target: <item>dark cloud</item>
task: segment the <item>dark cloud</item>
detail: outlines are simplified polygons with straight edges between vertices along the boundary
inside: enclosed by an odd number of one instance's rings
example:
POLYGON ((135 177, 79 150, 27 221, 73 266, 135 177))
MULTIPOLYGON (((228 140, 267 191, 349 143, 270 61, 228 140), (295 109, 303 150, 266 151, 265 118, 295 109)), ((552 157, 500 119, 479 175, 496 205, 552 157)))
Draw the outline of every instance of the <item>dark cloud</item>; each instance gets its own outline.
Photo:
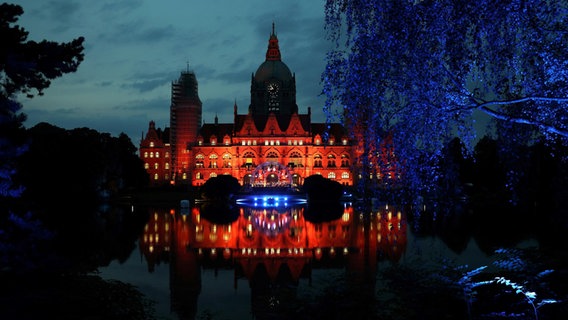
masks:
POLYGON ((47 2, 44 7, 45 11, 48 15, 53 21, 57 21, 61 23, 68 21, 77 15, 82 6, 79 1, 59 0, 53 0, 47 2))
POLYGON ((100 10, 101 14, 110 14, 115 15, 127 13, 137 9, 142 6, 144 0, 124 0, 118 1, 113 0, 102 3, 100 10))
POLYGON ((162 112, 165 114, 169 115, 170 99, 169 97, 165 98, 143 99, 130 100, 118 105, 112 107, 113 110, 124 111, 132 111, 134 110, 144 112, 162 112))
POLYGON ((127 82, 122 84, 120 88, 129 89, 134 89, 139 92, 142 93, 151 91, 159 87, 166 85, 170 83, 178 77, 176 73, 166 70, 162 70, 164 71, 149 73, 137 73, 127 80, 127 82))
POLYGON ((122 44, 120 45, 138 43, 147 45, 150 44, 154 44, 163 42, 169 39, 173 39, 177 37, 176 30, 171 24, 159 26, 149 26, 144 20, 137 20, 124 23, 121 23, 111 26, 109 31, 100 34, 99 38, 104 41, 113 44, 122 44))
POLYGON ((112 81, 102 81, 98 83, 97 82, 97 86, 102 87, 109 87, 113 85, 115 83, 112 81))

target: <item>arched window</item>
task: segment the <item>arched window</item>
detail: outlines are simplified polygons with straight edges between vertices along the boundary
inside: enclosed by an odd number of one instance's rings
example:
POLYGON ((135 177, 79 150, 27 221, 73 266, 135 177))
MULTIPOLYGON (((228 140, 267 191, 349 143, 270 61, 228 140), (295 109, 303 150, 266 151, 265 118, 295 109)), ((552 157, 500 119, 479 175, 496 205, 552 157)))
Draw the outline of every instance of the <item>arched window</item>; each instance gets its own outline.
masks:
POLYGON ((218 156, 215 154, 211 154, 209 157, 210 162, 209 164, 209 168, 217 168, 217 162, 218 156))
POLYGON ((335 155, 331 154, 328 155, 327 167, 336 167, 336 161, 335 163, 336 158, 335 155))
POLYGON ((149 169, 149 163, 145 163, 144 166, 145 169, 149 169))
POLYGON ((299 152, 295 151, 289 154, 289 161, 288 166, 293 167, 302 167, 302 156, 299 152))
POLYGON ((278 154, 275 152, 272 151, 270 152, 266 155, 266 158, 270 161, 276 161, 278 158, 278 154))
POLYGON ((159 164, 157 163, 154 164, 154 169, 159 169, 159 164))
POLYGON ((154 180, 158 180, 159 178, 158 173, 155 173, 154 176, 154 180))
POLYGON ((202 154, 198 154, 197 156, 196 154, 195 167, 198 168, 203 168, 204 166, 204 155, 202 154))
POLYGON ((170 164, 169 163, 165 163, 165 169, 168 170, 170 169, 170 164))
POLYGON ((196 180, 202 180, 203 178, 203 174, 201 172, 197 172, 196 175, 196 180))
POLYGON ((341 157, 341 167, 349 167, 350 163, 349 162, 349 156, 345 154, 342 154, 341 157))
POLYGON ((230 168, 231 166, 231 155, 228 153, 226 153, 222 155, 223 161, 223 168, 230 168))
POLYGON ((316 154, 315 156, 314 154, 314 167, 322 167, 322 156, 320 154, 316 154))
POLYGON ((148 156, 148 152, 144 152, 144 158, 147 158, 148 156))
POLYGON ((245 154, 243 156, 244 160, 243 167, 248 167, 249 169, 255 165, 254 160, 255 156, 254 153, 250 152, 245 152, 245 154))
POLYGON ((217 176, 217 174, 213 172, 213 173, 210 174, 210 178, 218 177, 217 176))
POLYGON ((335 172, 331 172, 329 173, 328 174, 328 179, 335 179, 336 177, 336 176, 335 172))
POLYGON ((156 152, 155 155, 156 158, 159 158, 159 152, 156 152))
POLYGON ((342 179, 349 179, 350 175, 349 172, 343 172, 342 175, 342 179))

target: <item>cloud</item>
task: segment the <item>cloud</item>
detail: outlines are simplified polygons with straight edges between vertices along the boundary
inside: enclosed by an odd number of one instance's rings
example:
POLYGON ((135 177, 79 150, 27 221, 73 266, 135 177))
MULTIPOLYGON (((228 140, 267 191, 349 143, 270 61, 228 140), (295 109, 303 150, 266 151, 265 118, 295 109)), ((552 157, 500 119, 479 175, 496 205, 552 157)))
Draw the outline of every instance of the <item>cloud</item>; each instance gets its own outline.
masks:
POLYGON ((121 85, 121 88, 128 89, 134 89, 138 92, 142 93, 149 92, 153 90, 170 84, 176 78, 177 74, 168 70, 163 70, 159 72, 143 73, 138 73, 129 78, 126 82, 121 85))
POLYGON ((147 113, 150 112, 162 112, 168 115, 169 118, 170 97, 157 97, 159 98, 145 99, 138 99, 126 101, 115 105, 110 109, 120 111, 139 111, 147 113))
POLYGON ((129 44, 135 44, 137 43, 146 45, 161 42, 177 37, 175 28, 171 24, 158 26, 148 26, 148 22, 141 20, 133 21, 111 25, 110 29, 106 29, 106 32, 100 33, 98 36, 100 40, 112 44, 118 44, 122 45, 129 44))
POLYGON ((134 11, 139 8, 143 5, 143 0, 123 0, 119 1, 113 0, 103 2, 100 8, 100 13, 106 15, 110 14, 114 15, 118 15, 123 14, 134 11))

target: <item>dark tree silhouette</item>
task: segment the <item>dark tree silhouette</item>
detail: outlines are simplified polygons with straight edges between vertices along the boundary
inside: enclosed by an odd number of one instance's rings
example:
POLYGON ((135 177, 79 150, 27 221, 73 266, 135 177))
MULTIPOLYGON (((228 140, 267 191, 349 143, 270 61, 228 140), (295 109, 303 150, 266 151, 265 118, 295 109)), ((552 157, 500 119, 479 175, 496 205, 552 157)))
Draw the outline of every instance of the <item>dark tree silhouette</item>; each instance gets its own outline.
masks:
MULTIPOLYGON (((27 147, 23 140, 23 129, 22 124, 26 116, 20 112, 22 105, 16 101, 17 95, 24 94, 31 98, 37 94, 41 95, 45 89, 49 87, 50 81, 67 73, 75 72, 83 59, 83 38, 79 37, 68 43, 59 43, 45 40, 40 42, 27 41, 28 31, 15 24, 23 13, 22 6, 3 3, 0 7, 0 38, 2 42, 0 46, 0 263, 4 270, 26 269, 35 267, 33 256, 39 241, 50 236, 31 215, 17 208, 17 200, 22 194, 23 188, 13 182, 18 158, 24 153, 27 147)), ((42 258, 35 256, 36 260, 42 258)))
POLYGON ((202 196, 204 199, 211 200, 228 200, 231 196, 239 191, 241 187, 238 181, 235 177, 228 175, 220 175, 220 176, 209 178, 204 184, 201 188, 202 196))

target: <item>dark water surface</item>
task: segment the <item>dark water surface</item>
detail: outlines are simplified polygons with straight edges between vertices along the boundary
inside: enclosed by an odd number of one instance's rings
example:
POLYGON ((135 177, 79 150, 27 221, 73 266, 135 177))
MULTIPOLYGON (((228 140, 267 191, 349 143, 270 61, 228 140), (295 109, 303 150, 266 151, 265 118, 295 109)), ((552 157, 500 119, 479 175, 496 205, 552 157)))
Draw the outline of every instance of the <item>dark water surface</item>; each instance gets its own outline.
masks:
POLYGON ((467 210, 459 210, 450 215, 426 213, 410 218, 409 209, 384 204, 362 210, 349 203, 291 205, 280 203, 238 205, 212 204, 182 208, 178 206, 137 208, 132 214, 148 213, 148 220, 136 242, 136 247, 127 258, 99 268, 100 274, 104 279, 117 279, 134 285, 156 303, 155 307, 158 319, 247 319, 300 318, 307 319, 328 318, 409 319, 445 317, 459 318, 500 318, 504 315, 535 319, 534 311, 521 295, 509 292, 510 288, 487 284, 474 299, 463 288, 480 281, 490 280, 497 276, 518 276, 514 281, 522 282, 528 291, 538 290, 539 298, 553 298, 561 302, 544 306, 537 311, 541 319, 555 319, 555 314, 565 311, 566 285, 553 285, 566 277, 562 238, 547 237, 546 242, 554 247, 542 257, 541 228, 536 222, 500 220, 476 216, 467 210), (489 266, 482 273, 464 282, 464 275, 480 266, 489 266), (555 278, 537 278, 538 272, 552 269, 555 278), (498 248, 508 249, 495 255, 498 248))

